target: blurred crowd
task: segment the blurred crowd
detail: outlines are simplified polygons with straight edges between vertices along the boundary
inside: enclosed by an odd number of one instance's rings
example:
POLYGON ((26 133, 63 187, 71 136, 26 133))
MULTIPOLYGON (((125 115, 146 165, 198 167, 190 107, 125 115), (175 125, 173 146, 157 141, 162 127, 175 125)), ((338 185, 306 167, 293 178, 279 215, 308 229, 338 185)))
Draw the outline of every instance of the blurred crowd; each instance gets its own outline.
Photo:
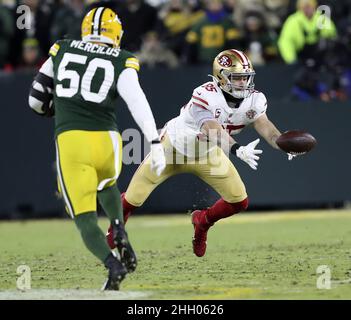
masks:
POLYGON ((119 0, 103 1, 81 0, 0 0, 0 69, 4 74, 19 70, 29 70, 38 69, 47 57, 50 46, 57 40, 66 38, 73 39, 80 39, 80 27, 83 16, 92 8, 98 6, 106 6, 116 11, 122 21, 124 32, 121 47, 134 53, 144 66, 152 67, 157 66, 176 68, 183 65, 210 64, 217 53, 226 48, 235 48, 246 52, 251 59, 255 67, 273 63, 296 65, 298 70, 292 92, 294 98, 301 100, 316 98, 326 101, 335 100, 345 100, 351 96, 351 67, 350 63, 351 43, 351 0, 345 0, 167 0, 119 0), (17 8, 22 5, 28 6, 31 12, 29 24, 30 28, 21 28, 18 23, 24 21, 17 8))

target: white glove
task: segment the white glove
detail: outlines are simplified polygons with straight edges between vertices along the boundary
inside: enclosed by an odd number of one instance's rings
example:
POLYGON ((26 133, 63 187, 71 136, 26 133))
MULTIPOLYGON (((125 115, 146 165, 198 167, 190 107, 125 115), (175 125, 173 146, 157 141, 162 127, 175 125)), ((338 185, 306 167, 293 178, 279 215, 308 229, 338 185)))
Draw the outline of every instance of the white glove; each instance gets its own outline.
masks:
POLYGON ((258 169, 257 168, 258 163, 255 161, 260 159, 257 155, 258 154, 262 154, 263 151, 258 149, 255 150, 255 148, 260 141, 260 139, 256 139, 256 140, 250 143, 246 146, 242 146, 237 149, 236 152, 237 157, 244 161, 245 162, 254 170, 258 169))
POLYGON ((287 153, 288 157, 289 162, 290 161, 294 159, 296 157, 304 154, 307 152, 298 153, 290 152, 292 153, 287 153))
POLYGON ((151 154, 150 152, 151 160, 151 170, 155 172, 157 176, 160 176, 166 166, 166 160, 164 152, 164 149, 161 143, 153 143, 155 144, 151 144, 151 154))

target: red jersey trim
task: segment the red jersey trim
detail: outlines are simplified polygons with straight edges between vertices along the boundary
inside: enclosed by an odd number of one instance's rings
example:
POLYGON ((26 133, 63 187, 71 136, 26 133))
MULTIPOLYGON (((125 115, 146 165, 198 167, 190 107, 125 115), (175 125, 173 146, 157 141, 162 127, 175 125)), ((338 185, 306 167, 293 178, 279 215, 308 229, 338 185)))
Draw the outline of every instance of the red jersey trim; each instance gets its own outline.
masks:
POLYGON ((208 110, 209 111, 207 108, 202 105, 195 102, 192 103, 192 104, 205 110, 208 110))
POLYGON ((198 97, 193 95, 192 97, 195 99, 196 99, 201 102, 207 105, 208 105, 208 102, 198 97))

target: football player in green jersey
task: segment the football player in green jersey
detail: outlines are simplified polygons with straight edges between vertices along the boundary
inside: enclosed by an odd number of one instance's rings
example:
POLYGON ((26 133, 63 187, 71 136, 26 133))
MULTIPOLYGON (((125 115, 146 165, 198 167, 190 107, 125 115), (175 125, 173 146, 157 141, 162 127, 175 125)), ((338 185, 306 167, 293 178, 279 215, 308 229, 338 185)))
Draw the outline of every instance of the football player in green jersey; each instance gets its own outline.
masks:
POLYGON ((56 157, 59 189, 65 202, 66 210, 74 220, 85 245, 97 258, 101 260, 109 271, 108 278, 103 287, 104 290, 118 290, 120 283, 127 273, 136 270, 137 260, 125 230, 119 191, 116 184, 116 180, 121 170, 122 160, 122 140, 117 128, 115 109, 116 101, 119 95, 123 98, 137 123, 151 145, 151 169, 159 176, 165 167, 164 151, 160 142, 152 112, 138 79, 139 62, 132 54, 120 48, 121 38, 123 34, 122 25, 115 12, 108 8, 98 7, 88 12, 82 23, 82 41, 72 40, 59 40, 50 49, 50 56, 40 69, 33 82, 29 97, 29 105, 37 114, 50 117, 55 115, 55 131, 56 157), (113 226, 113 237, 119 253, 119 258, 109 249, 104 234, 97 224, 96 206, 97 198, 113 226))

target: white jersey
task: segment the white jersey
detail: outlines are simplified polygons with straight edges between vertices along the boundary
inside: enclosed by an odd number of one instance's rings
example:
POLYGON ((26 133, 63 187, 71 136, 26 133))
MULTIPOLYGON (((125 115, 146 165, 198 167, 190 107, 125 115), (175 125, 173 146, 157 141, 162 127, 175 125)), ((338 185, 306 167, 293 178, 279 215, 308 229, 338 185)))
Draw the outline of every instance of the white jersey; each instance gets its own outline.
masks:
POLYGON ((195 89, 189 102, 181 108, 180 115, 170 120, 166 125, 166 130, 173 146, 179 152, 189 157, 202 156, 206 155, 212 147, 206 142, 201 141, 203 136, 200 130, 203 123, 209 120, 217 120, 227 131, 231 136, 239 133, 247 126, 257 120, 260 116, 266 112, 267 102, 265 95, 259 91, 255 91, 247 98, 243 99, 239 106, 227 102, 222 91, 215 82, 210 81, 196 88, 195 89))

